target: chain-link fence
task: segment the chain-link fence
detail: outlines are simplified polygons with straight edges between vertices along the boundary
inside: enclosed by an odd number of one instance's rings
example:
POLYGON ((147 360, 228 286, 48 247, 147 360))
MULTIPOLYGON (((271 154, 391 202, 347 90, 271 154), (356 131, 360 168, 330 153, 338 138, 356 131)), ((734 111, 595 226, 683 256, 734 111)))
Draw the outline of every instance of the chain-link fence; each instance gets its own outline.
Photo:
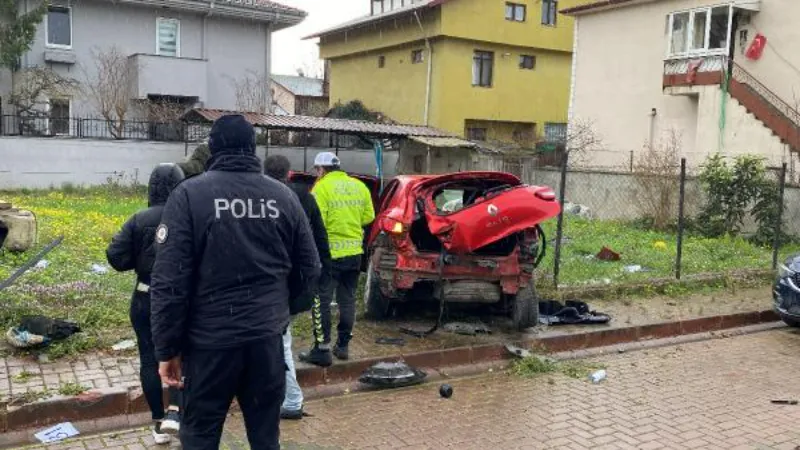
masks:
POLYGON ((596 168, 574 167, 563 153, 558 164, 545 163, 534 157, 518 160, 498 157, 494 169, 515 173, 528 183, 553 187, 562 201, 563 216, 544 224, 549 251, 540 268, 540 277, 551 279, 557 287, 568 287, 626 283, 644 283, 656 280, 729 277, 735 278, 774 268, 790 254, 800 250, 795 236, 800 236, 800 200, 800 189, 788 182, 787 167, 766 167, 756 158, 751 158, 753 166, 731 162, 714 169, 687 168, 686 158, 675 166, 675 158, 648 156, 630 164, 634 170, 600 170, 596 168))

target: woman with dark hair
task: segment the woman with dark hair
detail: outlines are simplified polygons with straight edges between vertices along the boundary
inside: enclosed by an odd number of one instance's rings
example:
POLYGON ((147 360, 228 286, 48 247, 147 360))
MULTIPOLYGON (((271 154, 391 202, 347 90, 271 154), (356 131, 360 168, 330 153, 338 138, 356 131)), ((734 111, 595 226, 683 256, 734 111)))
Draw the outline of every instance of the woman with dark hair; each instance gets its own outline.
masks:
POLYGON ((164 206, 171 192, 185 177, 179 165, 169 163, 158 165, 151 174, 148 189, 148 208, 140 211, 133 215, 113 238, 106 252, 108 263, 119 272, 134 270, 136 274, 136 283, 131 302, 130 317, 137 338, 140 360, 140 378, 145 397, 150 408, 154 422, 153 435, 156 444, 169 444, 172 435, 178 434, 180 428, 179 401, 179 390, 169 387, 169 407, 165 413, 163 402, 163 390, 151 332, 150 315, 150 296, 149 292, 152 269, 155 261, 155 244, 156 230, 160 223, 164 206))

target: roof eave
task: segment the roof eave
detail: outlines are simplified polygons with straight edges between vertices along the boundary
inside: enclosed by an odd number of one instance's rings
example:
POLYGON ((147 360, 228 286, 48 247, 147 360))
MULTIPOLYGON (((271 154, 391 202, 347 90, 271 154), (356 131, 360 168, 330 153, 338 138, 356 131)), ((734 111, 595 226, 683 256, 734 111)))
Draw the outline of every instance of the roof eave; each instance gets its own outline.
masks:
POLYGON ((559 12, 564 15, 577 16, 605 11, 619 8, 636 4, 653 2, 659 0, 601 0, 560 10, 559 12))
POLYGON ((345 25, 324 30, 301 38, 302 40, 306 40, 325 37, 336 34, 349 31, 382 22, 382 21, 400 18, 406 15, 424 8, 432 8, 440 5, 449 0, 434 0, 427 2, 423 2, 418 4, 414 4, 406 10, 393 14, 389 13, 376 16, 369 20, 350 25, 345 25))

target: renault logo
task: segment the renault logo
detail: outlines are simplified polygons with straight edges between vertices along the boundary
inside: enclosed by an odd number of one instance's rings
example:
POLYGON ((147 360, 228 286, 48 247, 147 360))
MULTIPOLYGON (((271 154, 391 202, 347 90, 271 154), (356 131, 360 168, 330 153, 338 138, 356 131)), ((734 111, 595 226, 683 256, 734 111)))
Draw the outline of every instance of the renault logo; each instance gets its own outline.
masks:
POLYGON ((493 217, 497 215, 499 211, 499 210, 495 205, 491 204, 490 204, 487 209, 488 214, 493 217))

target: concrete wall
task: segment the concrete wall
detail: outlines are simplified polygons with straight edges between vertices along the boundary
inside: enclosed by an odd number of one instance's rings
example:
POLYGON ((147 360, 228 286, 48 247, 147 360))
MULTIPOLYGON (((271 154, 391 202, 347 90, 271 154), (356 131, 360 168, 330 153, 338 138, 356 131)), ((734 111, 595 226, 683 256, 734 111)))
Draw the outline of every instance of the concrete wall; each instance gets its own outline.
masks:
MULTIPOLYGON (((726 132, 721 149, 718 137, 722 94, 717 86, 695 87, 693 95, 667 95, 662 90, 663 71, 667 40, 665 21, 670 12, 721 3, 714 0, 667 0, 655 2, 645 2, 579 16, 573 104, 573 115, 576 120, 591 122, 602 140, 604 152, 598 152, 588 166, 603 166, 609 160, 615 165, 623 163, 631 151, 639 152, 649 140, 657 141, 673 129, 681 136, 682 153, 694 166, 703 161, 708 155, 718 151, 731 156, 743 153, 763 154, 774 165, 786 160, 785 150, 776 137, 736 102, 728 98, 726 132)), ((800 73, 788 69, 791 64, 800 65, 800 56, 792 50, 792 43, 800 39, 800 32, 790 21, 800 13, 800 3, 792 0, 769 0, 761 2, 761 11, 753 14, 751 25, 743 28, 756 28, 766 34, 770 43, 761 61, 752 62, 744 58, 738 33, 732 37, 736 46, 734 59, 792 105, 793 91, 800 92, 800 73), (786 61, 779 59, 779 53, 787 56, 786 61)), ((746 47, 756 32, 750 31, 746 47)))
MULTIPOLYGON (((208 93, 204 105, 211 108, 235 109, 236 101, 232 80, 241 79, 250 74, 269 74, 269 33, 268 24, 251 21, 213 16, 204 20, 202 15, 168 9, 159 9, 94 0, 82 0, 78 2, 70 2, 72 19, 72 48, 64 51, 74 54, 75 64, 51 63, 52 68, 62 74, 82 82, 95 77, 96 69, 92 54, 115 45, 123 55, 156 54, 156 23, 158 17, 180 19, 180 57, 208 60, 205 65, 207 85, 203 90, 208 93)), ((23 67, 45 65, 44 55, 46 50, 46 18, 38 28, 32 48, 23 58, 23 67)), ((96 114, 96 110, 89 100, 75 92, 71 115, 84 117, 96 114)), ((5 96, 11 86, 1 85, 0 95, 5 96)), ((181 79, 182 73, 172 73, 172 79, 181 79)), ((57 0, 52 4, 67 4, 65 0, 57 0)), ((188 77, 184 82, 192 82, 197 77, 188 77)), ((28 7, 32 7, 39 2, 31 0, 28 7)), ((164 79, 165 84, 168 88, 170 80, 164 79)))
MULTIPOLYGON (((184 159, 185 147, 183 143, 170 143, 77 139, 0 137, 0 189, 37 188, 59 187, 66 183, 77 185, 96 185, 106 183, 110 177, 115 180, 127 184, 135 180, 142 184, 146 183, 154 166, 163 162, 177 162, 184 159)), ((359 151, 341 150, 339 155, 345 170, 374 175, 376 166, 373 153, 369 151, 359 151)), ((272 154, 280 153, 287 156, 292 164, 292 170, 304 170, 303 148, 285 148, 271 147, 268 151, 272 154)), ((384 177, 393 177, 396 173, 397 153, 385 153, 384 158, 384 177)), ((330 149, 310 149, 306 151, 305 168, 310 169, 317 152, 330 149)), ((258 151, 260 157, 264 157, 265 150, 262 146, 258 151)), ((190 153, 194 147, 189 146, 190 153)))

